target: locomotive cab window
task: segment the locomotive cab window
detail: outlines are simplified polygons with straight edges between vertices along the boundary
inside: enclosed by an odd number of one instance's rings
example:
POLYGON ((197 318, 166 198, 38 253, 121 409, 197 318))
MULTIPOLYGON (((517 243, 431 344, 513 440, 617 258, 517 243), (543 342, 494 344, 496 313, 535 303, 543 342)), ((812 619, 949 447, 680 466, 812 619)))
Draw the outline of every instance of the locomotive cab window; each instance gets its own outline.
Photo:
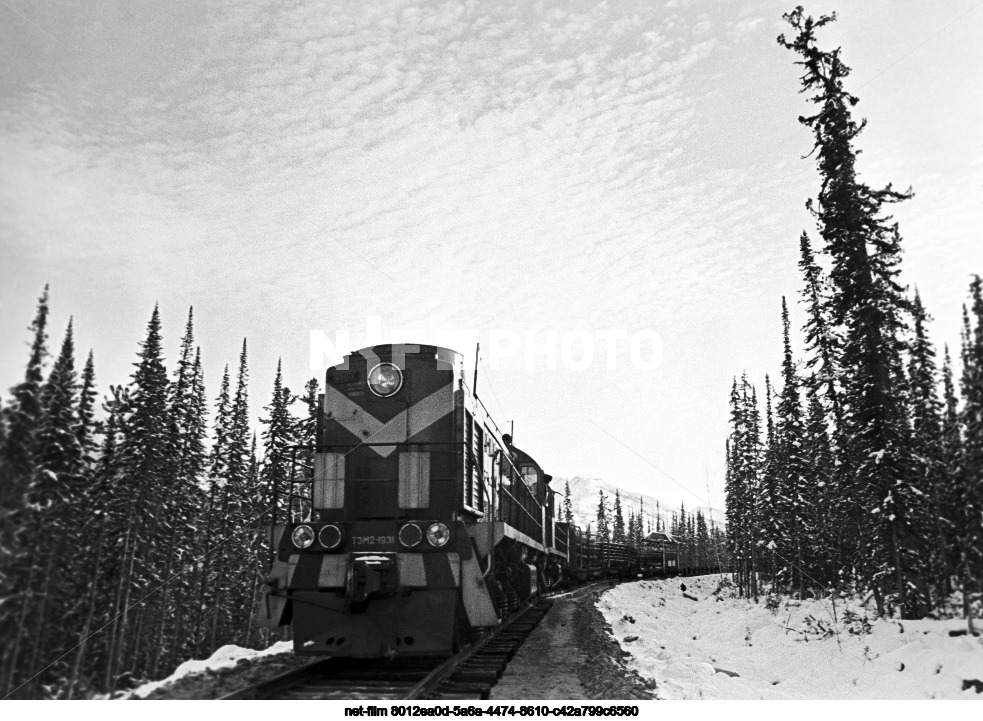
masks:
POLYGON ((522 465, 520 468, 520 472, 523 480, 529 489, 535 489, 538 482, 538 473, 535 467, 531 465, 522 465))

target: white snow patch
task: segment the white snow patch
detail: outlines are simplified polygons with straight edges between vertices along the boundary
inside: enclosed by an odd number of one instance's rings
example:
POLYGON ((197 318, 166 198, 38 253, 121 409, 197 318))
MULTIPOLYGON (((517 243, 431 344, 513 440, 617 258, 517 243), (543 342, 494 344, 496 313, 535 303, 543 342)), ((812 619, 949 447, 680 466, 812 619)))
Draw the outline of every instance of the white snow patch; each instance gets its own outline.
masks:
POLYGON ((983 680, 983 637, 949 636, 947 632, 966 629, 965 620, 880 621, 856 600, 837 603, 836 639, 830 601, 809 600, 784 602, 774 611, 746 599, 737 599, 728 590, 715 597, 720 575, 680 579, 650 580, 621 585, 605 593, 597 604, 618 640, 630 655, 629 667, 656 681, 659 699, 917 699, 922 698, 983 699, 973 688, 962 690, 963 680, 983 680), (844 623, 844 611, 848 609, 860 618, 869 617, 868 632, 860 620, 844 623), (700 599, 695 602, 684 597, 679 583, 686 583, 686 593, 700 599), (626 636, 639 637, 628 645, 623 640, 626 636))
POLYGON ((209 669, 213 670, 233 666, 241 659, 253 658, 291 652, 293 648, 293 643, 289 641, 280 641, 263 650, 256 650, 244 648, 234 645, 225 645, 216 650, 208 659, 200 660, 189 660, 179 665, 171 675, 164 679, 147 683, 131 691, 129 695, 142 698, 158 688, 176 681, 188 675, 202 673, 209 669))

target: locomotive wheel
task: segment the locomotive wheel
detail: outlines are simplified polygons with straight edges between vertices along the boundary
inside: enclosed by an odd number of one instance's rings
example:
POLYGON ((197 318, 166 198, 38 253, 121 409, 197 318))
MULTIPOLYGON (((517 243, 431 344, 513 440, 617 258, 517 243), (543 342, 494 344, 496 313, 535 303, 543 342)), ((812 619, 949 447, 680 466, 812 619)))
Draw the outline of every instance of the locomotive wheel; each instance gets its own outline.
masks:
POLYGON ((500 576, 499 582, 506 599, 506 612, 513 612, 519 609, 519 596, 509 579, 500 576))
POLYGON ((530 584, 528 567, 520 563, 517 563, 509 567, 512 571, 512 577, 511 581, 513 589, 517 597, 517 602, 525 602, 531 597, 532 589, 530 584))

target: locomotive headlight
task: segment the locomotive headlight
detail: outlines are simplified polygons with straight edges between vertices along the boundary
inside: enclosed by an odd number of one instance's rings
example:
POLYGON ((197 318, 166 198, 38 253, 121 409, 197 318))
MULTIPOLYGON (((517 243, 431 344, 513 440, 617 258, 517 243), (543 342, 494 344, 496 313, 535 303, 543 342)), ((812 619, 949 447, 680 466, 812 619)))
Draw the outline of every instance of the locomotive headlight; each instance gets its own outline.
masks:
POLYGON ((400 530, 398 535, 400 543, 404 546, 409 547, 415 547, 422 541, 423 533, 420 527, 414 523, 406 523, 400 530))
POLYGON ((342 534, 340 529, 334 525, 326 525, 318 532, 318 539, 321 545, 328 550, 332 550, 338 547, 342 540, 342 534))
POLYGON ((383 398, 391 396, 398 392, 402 385, 403 381, 403 375, 399 368, 390 363, 380 363, 370 370, 367 377, 367 382, 370 390, 376 395, 383 398))
POLYGON ((427 531, 427 539, 430 544, 435 547, 441 547, 447 544, 450 539, 451 535, 450 529, 443 523, 437 522, 430 525, 427 531))
POLYGON ((294 545, 300 549, 305 549, 311 546, 315 538, 314 532, 310 526, 306 525, 299 525, 293 530, 291 538, 294 545))

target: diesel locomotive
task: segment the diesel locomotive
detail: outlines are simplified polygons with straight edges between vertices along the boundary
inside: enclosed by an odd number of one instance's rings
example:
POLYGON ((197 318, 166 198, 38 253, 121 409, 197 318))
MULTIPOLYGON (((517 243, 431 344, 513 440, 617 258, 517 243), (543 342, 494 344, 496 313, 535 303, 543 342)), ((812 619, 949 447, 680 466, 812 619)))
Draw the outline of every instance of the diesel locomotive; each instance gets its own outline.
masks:
POLYGON ((325 373, 325 392, 319 399, 316 445, 291 447, 276 465, 280 471, 271 488, 270 569, 260 615, 268 626, 291 626, 296 653, 352 657, 449 654, 459 649, 471 635, 494 625, 530 599, 566 580, 608 575, 628 575, 641 568, 638 552, 631 558, 624 549, 591 547, 577 527, 555 521, 551 477, 498 426, 467 382, 462 355, 450 349, 426 345, 380 345, 355 351, 325 373))

